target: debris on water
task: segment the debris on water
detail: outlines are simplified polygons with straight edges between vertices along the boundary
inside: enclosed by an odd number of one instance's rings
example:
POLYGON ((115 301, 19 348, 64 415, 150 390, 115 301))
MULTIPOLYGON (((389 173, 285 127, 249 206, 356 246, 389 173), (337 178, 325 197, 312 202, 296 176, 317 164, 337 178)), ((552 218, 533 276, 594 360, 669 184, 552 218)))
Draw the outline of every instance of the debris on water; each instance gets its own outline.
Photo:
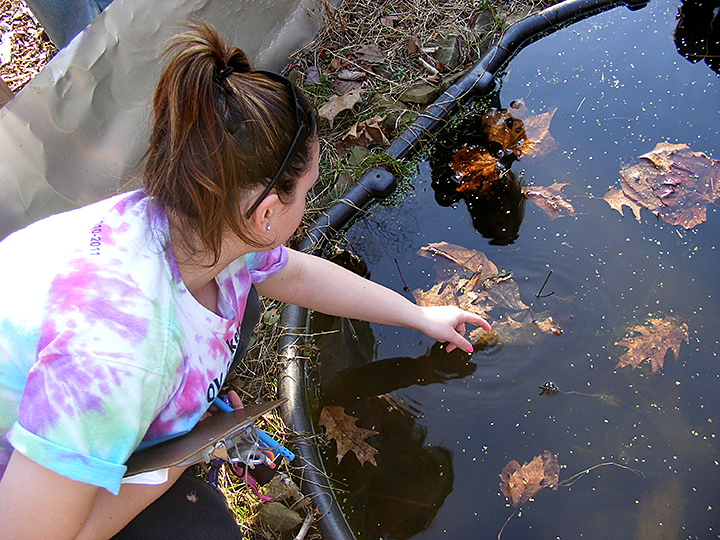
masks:
POLYGON ((555 394, 560 391, 559 390, 559 389, 553 382, 550 381, 546 382, 541 386, 537 386, 541 391, 539 395, 549 394, 551 395, 555 394))

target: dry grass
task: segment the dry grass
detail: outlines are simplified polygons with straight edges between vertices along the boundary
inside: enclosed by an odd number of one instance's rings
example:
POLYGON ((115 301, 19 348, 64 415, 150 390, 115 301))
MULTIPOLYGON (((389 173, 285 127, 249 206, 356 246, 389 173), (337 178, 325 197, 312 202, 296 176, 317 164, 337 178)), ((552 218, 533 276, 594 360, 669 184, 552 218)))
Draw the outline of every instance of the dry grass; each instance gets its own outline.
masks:
MULTIPOLYGON (((287 70, 304 89, 317 108, 338 93, 338 75, 343 69, 363 73, 363 102, 352 110, 337 116, 332 126, 325 122, 320 125, 322 175, 308 213, 309 222, 366 170, 385 160, 382 146, 349 153, 343 140, 349 128, 356 123, 386 112, 388 102, 400 109, 399 121, 384 131, 391 141, 423 107, 400 104, 396 101, 407 88, 422 83, 437 85, 463 71, 479 58, 510 24, 532 12, 553 4, 553 0, 508 1, 490 0, 471 1, 465 0, 346 0, 338 9, 326 6, 322 28, 313 42, 292 56, 287 70), (457 35, 460 42, 460 59, 457 66, 450 70, 434 61, 433 54, 439 39, 457 35), (370 44, 382 52, 383 62, 370 62, 358 52, 370 44), (486 23, 482 34, 476 31, 474 24, 479 13, 484 13, 486 23), (320 77, 312 83, 310 74, 315 68, 320 77)), ((41 28, 29 15, 21 0, 0 0, 0 22, 4 34, 12 33, 14 57, 11 63, 1 66, 0 74, 15 93, 34 76, 56 51, 41 28)), ((282 307, 274 302, 265 302, 263 315, 256 336, 243 363, 227 384, 249 403, 274 399, 277 394, 277 320, 282 307)), ((229 473, 220 474, 221 486, 247 538, 275 540, 281 537, 263 528, 255 518, 258 500, 229 473)), ((262 427, 282 438, 285 429, 277 416, 270 415, 262 427)), ((400 163, 388 163, 396 172, 402 174, 404 165, 400 163)), ((321 537, 312 529, 306 538, 311 540, 321 537)))
POLYGON ((47 37, 43 29, 34 18, 24 3, 19 0, 0 0, 0 29, 2 36, 0 48, 9 43, 10 47, 5 50, 0 61, 0 75, 12 92, 16 93, 30 81, 55 54, 57 50, 47 37), (9 53, 10 60, 6 62, 7 58, 4 53, 9 53))

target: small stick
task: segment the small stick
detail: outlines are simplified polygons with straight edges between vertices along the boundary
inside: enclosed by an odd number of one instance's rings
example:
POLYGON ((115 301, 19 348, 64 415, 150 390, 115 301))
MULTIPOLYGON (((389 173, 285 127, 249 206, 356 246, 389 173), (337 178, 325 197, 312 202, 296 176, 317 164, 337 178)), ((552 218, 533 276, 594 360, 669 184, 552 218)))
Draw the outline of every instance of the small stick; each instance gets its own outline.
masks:
POLYGON ((310 511, 305 518, 301 528, 294 540, 303 540, 305 537, 314 519, 313 516, 312 511, 310 511))
POLYGON ((399 273, 399 275, 404 286, 403 289, 405 292, 409 292, 410 290, 403 277, 397 259, 394 259, 397 268, 399 273))
POLYGON ((549 273, 539 291, 535 296, 537 297, 535 298, 541 298, 547 297, 555 293, 554 292, 554 291, 546 295, 542 296, 541 295, 542 292, 549 279, 553 272, 552 268, 549 273))
POLYGON ((501 538, 502 533, 510 520, 517 512, 517 507, 513 512, 507 519, 498 534, 498 540, 502 539, 501 538))

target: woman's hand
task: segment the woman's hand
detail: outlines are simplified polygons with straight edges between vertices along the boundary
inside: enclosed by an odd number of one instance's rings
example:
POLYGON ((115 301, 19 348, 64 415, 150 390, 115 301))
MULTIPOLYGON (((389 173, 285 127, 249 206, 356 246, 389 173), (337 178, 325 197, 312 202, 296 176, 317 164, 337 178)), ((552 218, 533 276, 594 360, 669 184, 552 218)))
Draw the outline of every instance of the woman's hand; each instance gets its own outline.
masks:
MULTIPOLYGON (((235 410, 241 409, 244 407, 242 402, 239 396, 234 390, 230 390, 227 394, 227 396, 230 402, 230 406, 235 410)), ((202 415, 199 421, 200 422, 216 414, 223 413, 216 405, 211 405, 207 412, 202 415)))
POLYGON ((473 346, 464 336, 466 323, 480 327, 487 331, 491 329, 490 325, 479 315, 466 311, 454 306, 435 306, 431 307, 420 307, 421 318, 415 328, 428 336, 442 343, 449 342, 446 351, 450 352, 457 348, 469 353, 473 352, 473 346))
POLYGON ((466 322, 490 331, 490 325, 478 315, 453 306, 419 307, 397 293, 348 271, 333 263, 317 257, 288 249, 288 262, 285 268, 274 276, 256 285, 258 292, 269 298, 304 307, 330 315, 411 328, 419 331, 440 342, 448 342, 447 352, 459 348, 468 352, 472 352, 472 345, 463 337, 466 322))

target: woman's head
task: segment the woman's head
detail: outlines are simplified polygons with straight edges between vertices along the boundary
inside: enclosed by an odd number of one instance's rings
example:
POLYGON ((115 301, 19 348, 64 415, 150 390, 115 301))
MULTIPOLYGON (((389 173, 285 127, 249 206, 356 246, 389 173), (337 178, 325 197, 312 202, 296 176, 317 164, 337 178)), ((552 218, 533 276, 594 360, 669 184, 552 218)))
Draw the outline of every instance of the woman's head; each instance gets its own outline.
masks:
POLYGON ((298 179, 309 169, 313 157, 316 123, 313 111, 304 96, 285 78, 273 73, 252 71, 245 55, 240 49, 228 47, 214 29, 201 22, 189 25, 186 31, 173 37, 165 53, 167 62, 157 86, 153 103, 153 119, 144 177, 146 191, 167 211, 169 217, 185 237, 185 246, 211 251, 216 262, 219 258, 223 236, 232 233, 251 246, 262 248, 268 246, 252 229, 252 216, 269 192, 275 194, 283 204, 293 202, 298 179))

